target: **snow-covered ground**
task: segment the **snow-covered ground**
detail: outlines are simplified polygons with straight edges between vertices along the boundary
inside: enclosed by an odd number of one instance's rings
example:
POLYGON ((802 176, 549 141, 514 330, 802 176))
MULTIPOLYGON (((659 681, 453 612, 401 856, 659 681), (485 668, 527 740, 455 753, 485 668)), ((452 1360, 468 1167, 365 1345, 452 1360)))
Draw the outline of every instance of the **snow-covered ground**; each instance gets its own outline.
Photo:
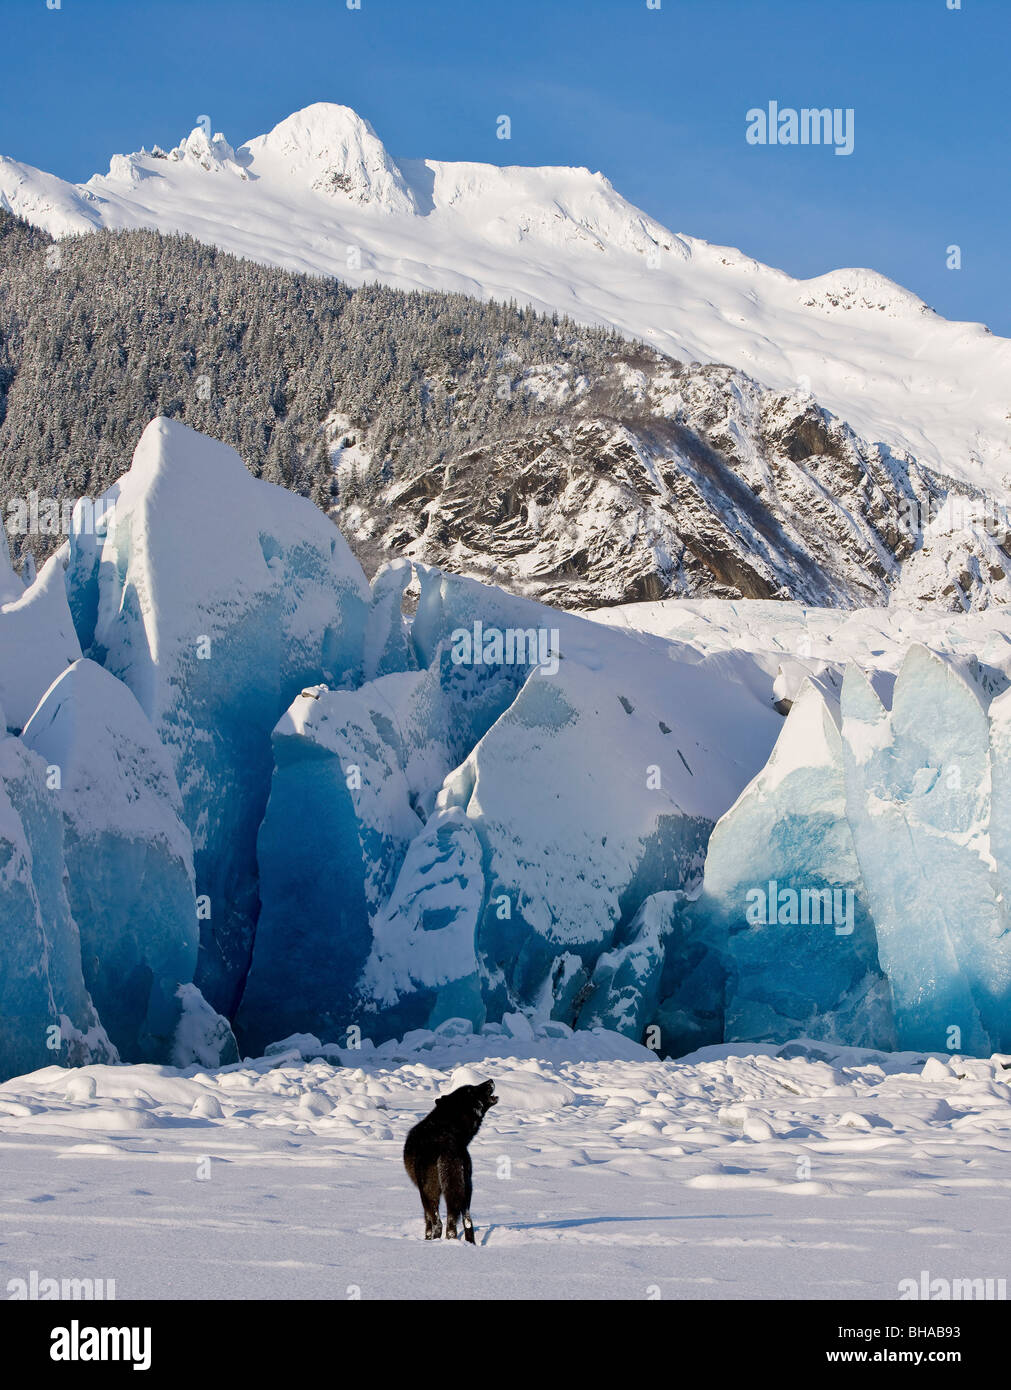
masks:
POLYGON ((49 1068, 0 1085, 0 1146, 5 1179, 0 1197, 0 1287, 31 1278, 114 1280, 116 1298, 620 1298, 899 1299, 903 1279, 1007 1279, 1011 1228, 1011 1057, 978 1060, 875 1053, 801 1041, 781 1047, 740 1044, 706 1049, 679 1061, 661 1061, 627 1038, 601 1031, 520 1039, 501 1033, 452 1037, 449 1023, 439 1036, 421 1032, 378 1049, 303 1058, 298 1046, 210 1073, 152 1066, 49 1068), (473 1143, 477 1245, 423 1242, 420 1203, 400 1164, 403 1136, 441 1092, 483 1077, 494 1077, 500 1100, 473 1143))

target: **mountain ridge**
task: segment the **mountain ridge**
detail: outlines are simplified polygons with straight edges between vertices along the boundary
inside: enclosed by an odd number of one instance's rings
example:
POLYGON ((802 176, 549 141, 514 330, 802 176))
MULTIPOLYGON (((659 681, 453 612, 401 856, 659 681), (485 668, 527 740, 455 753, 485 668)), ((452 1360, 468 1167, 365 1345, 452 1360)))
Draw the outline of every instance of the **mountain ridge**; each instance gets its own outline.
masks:
POLYGON ((109 172, 77 186, 0 156, 0 205, 58 237, 110 227, 182 232, 262 264, 339 278, 352 285, 380 282, 400 289, 425 288, 517 303, 619 331, 678 360, 731 365, 776 391, 806 390, 866 439, 973 486, 1006 493, 1011 465, 1011 423, 1006 384, 1011 378, 1011 341, 994 336, 984 325, 946 321, 915 295, 871 269, 846 269, 799 281, 738 251, 668 230, 619 195, 603 174, 564 166, 539 168, 392 158, 370 124, 348 108, 316 102, 235 150, 205 122, 173 150, 113 157, 109 172))

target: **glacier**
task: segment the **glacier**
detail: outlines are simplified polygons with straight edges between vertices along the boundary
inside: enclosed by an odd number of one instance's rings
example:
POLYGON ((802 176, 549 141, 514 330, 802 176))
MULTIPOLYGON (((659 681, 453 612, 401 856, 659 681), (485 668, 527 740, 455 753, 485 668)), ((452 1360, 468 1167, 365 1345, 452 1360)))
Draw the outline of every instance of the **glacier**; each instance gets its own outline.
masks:
POLYGON ((79 931, 70 911, 65 882, 63 818, 48 789, 46 764, 15 736, 0 736, 0 1030, 0 1075, 6 1077, 53 1064, 77 1065, 118 1060, 118 1054, 103 1027, 83 979, 79 931))
POLYGON ((986 1055, 1011 1048, 1011 660, 1001 615, 839 614, 784 603, 665 603, 581 617, 406 558, 382 567, 370 585, 335 528, 312 504, 252 477, 233 451, 165 418, 150 424, 95 526, 77 515, 67 543, 38 573, 17 577, 0 555, 0 1076, 57 1062, 132 1061, 211 1067, 300 1033, 349 1051, 425 1030, 524 1036, 536 1029, 613 1030, 669 1056, 741 1040, 781 1045, 801 1035, 829 1045, 986 1055))
POLYGON ((853 836, 847 816, 838 694, 817 679, 806 679, 793 703, 767 764, 714 829, 705 866, 703 890, 690 909, 693 936, 725 961, 724 1038, 785 1042, 798 1035, 890 1050, 896 1045, 888 983, 878 961, 877 941, 853 836))
POLYGON ((182 802, 166 752, 129 688, 95 663, 82 658, 51 685, 22 734, 24 744, 43 759, 63 818, 69 906, 79 931, 84 979, 103 1023, 120 1054, 140 1061, 169 1062, 183 1011, 178 989, 193 982, 199 937, 191 839, 181 820, 182 802))
POLYGON ((527 1008, 574 1026, 599 956, 622 940, 646 895, 688 885, 700 875, 706 839, 720 808, 758 766, 779 719, 763 697, 765 675, 752 658, 674 663, 667 643, 629 638, 462 577, 400 562, 377 576, 372 648, 375 670, 385 666, 391 652, 410 653, 410 671, 379 676, 354 693, 305 690, 275 730, 276 772, 259 845, 264 907, 239 1024, 241 1038, 256 1045, 301 1028, 328 1042, 341 1042, 350 1025, 379 1041, 410 1028, 436 1026, 455 1014, 476 1025, 527 1008), (412 585, 418 605, 406 634, 391 595, 412 585), (477 633, 503 652, 489 662, 473 643, 466 660, 460 639, 477 633), (298 813, 308 826, 294 853, 284 829, 298 813), (714 747, 708 736, 713 719, 725 720, 728 731, 714 747), (523 635, 523 661, 502 659, 523 635), (324 934, 312 921, 329 916, 332 928, 324 934))
POLYGON ((192 835, 197 893, 203 911, 198 982, 212 1007, 229 1014, 236 1008, 248 967, 257 915, 256 842, 271 779, 270 732, 303 682, 355 683, 360 675, 368 588, 341 535, 312 504, 251 476, 234 450, 160 417, 145 429, 128 473, 117 483, 106 525, 87 531, 74 527, 69 540, 67 587, 84 652, 129 686, 169 753, 183 801, 183 820, 192 835))

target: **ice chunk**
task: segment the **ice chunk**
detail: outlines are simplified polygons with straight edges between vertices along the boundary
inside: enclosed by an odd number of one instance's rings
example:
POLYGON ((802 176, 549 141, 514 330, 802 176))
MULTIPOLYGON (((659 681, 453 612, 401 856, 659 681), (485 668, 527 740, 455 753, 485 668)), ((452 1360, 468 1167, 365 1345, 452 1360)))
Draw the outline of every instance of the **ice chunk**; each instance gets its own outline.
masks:
POLYGON ((171 1064, 178 1067, 187 1067, 195 1064, 207 1068, 216 1068, 239 1060, 236 1042, 227 1020, 211 1008, 194 984, 180 984, 177 991, 179 1006, 177 1027, 172 1041, 171 1064))
POLYGON ((70 907, 79 929, 85 982, 106 1028, 123 1058, 133 1061, 168 1062, 180 1011, 177 988, 192 981, 197 959, 198 933, 191 838, 181 820, 182 802, 168 756, 130 689, 94 662, 81 659, 54 681, 24 731, 23 742, 44 760, 55 788, 52 799, 63 815, 70 907))
POLYGON ((989 718, 992 786, 989 830, 991 851, 994 857, 999 887, 1004 903, 1011 904, 1011 689, 993 699, 989 709, 989 718))
POLYGON ((18 739, 0 735, 0 1013, 0 1079, 53 1064, 74 1065, 118 1060, 116 1052, 102 1027, 82 978, 80 939, 65 892, 64 834, 61 813, 48 786, 46 765, 18 739))
POLYGON ((371 603, 367 622, 364 655, 364 675, 368 681, 391 672, 417 669, 418 663, 408 624, 404 620, 402 609, 404 592, 414 579, 414 566, 408 559, 398 559, 381 567, 371 582, 371 603))
POLYGON ((390 902, 373 921, 373 945, 361 978, 361 990, 369 1008, 378 1014, 376 1032, 386 1036, 413 1027, 435 1028, 447 1019, 466 1019, 475 1030, 486 1021, 476 950, 477 929, 485 898, 481 843, 472 823, 458 808, 441 809, 411 843, 390 902))
POLYGON ((642 1042, 646 1026, 655 1023, 668 940, 677 929, 678 912, 685 896, 682 892, 661 892, 646 897, 628 928, 628 942, 603 953, 597 960, 590 983, 588 997, 577 1015, 580 1028, 603 1027, 642 1042))
POLYGON ((868 1047, 894 1047, 894 1030, 887 984, 878 964, 875 935, 851 832, 848 826, 837 706, 829 690, 807 679, 796 695, 769 762, 717 824, 710 841, 702 893, 692 912, 699 935, 727 956, 724 1040, 786 1041, 798 1035, 868 1047))
POLYGON ((156 419, 144 431, 130 469, 114 490, 115 510, 102 535, 73 531, 67 580, 72 609, 89 654, 130 687, 170 754, 183 799, 183 818, 193 837, 198 898, 202 906, 201 954, 197 981, 213 1007, 232 1016, 249 963, 258 904, 255 846, 272 776, 270 732, 299 689, 318 681, 337 686, 360 679, 368 590, 361 571, 336 528, 309 502, 250 476, 235 451, 166 419, 156 419))
POLYGON ((27 589, 22 589, 19 580, 11 574, 16 594, 4 585, 3 557, 0 553, 0 704, 4 709, 8 728, 19 733, 54 679, 82 654, 69 609, 64 584, 63 557, 55 555, 50 558, 27 589))
POLYGON ((990 813, 989 728, 979 688, 949 661, 916 643, 909 649, 896 682, 891 713, 884 709, 856 667, 848 669, 842 691, 842 726, 848 815, 878 937, 879 958, 892 986, 899 1046, 940 1052, 952 1049, 983 1055, 1011 1040, 1011 956, 987 831, 990 813))

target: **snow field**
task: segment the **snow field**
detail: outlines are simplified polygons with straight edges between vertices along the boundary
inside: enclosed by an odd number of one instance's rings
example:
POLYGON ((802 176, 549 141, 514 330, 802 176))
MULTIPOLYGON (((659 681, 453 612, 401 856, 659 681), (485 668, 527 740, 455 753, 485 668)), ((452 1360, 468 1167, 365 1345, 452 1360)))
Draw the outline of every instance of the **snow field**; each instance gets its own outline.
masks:
POLYGON ((503 1034, 474 1035, 461 1028, 322 1059, 306 1036, 266 1057, 209 1072, 147 1066, 46 1069, 0 1085, 0 1142, 7 1179, 0 1203, 0 1277, 114 1278, 117 1297, 500 1298, 898 1298, 901 1279, 1006 1276, 1011 1137, 1010 1057, 979 1060, 837 1048, 801 1041, 782 1047, 723 1045, 672 1063, 604 1030, 521 1043, 503 1034), (423 1242, 420 1204, 400 1165, 405 1133, 443 1091, 492 1076, 501 1099, 472 1144, 478 1247, 423 1242))

